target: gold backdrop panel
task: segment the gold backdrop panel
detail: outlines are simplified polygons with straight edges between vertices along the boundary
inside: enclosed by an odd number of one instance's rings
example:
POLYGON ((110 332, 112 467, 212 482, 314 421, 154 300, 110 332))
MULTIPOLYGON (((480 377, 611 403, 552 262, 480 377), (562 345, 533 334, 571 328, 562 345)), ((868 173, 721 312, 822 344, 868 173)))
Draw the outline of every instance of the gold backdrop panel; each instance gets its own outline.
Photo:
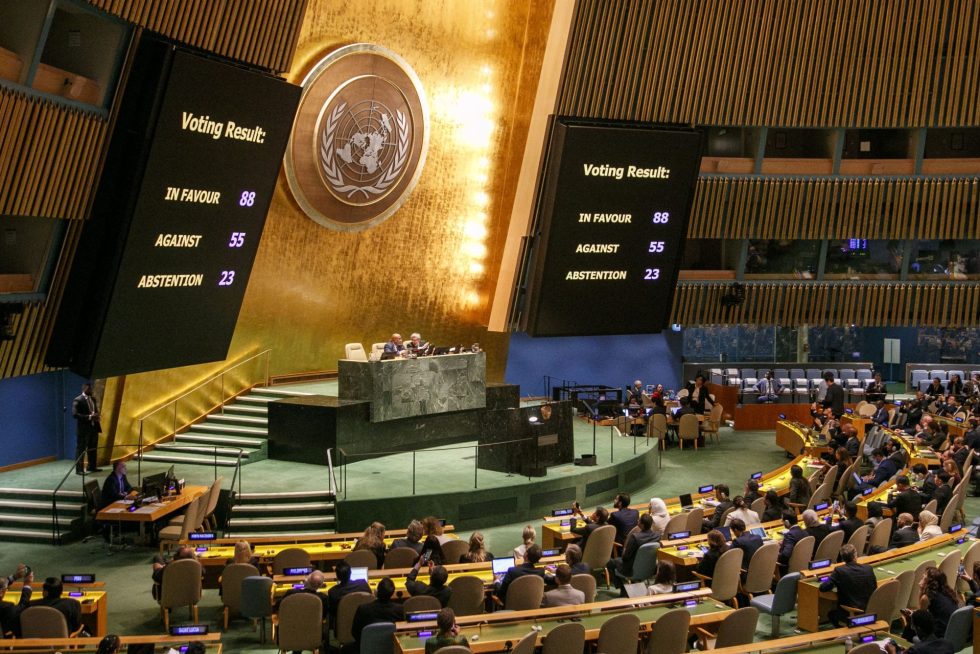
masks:
MULTIPOLYGON (((389 48, 405 59, 419 76, 430 106, 430 141, 427 160, 418 185, 402 207, 380 226, 358 233, 337 232, 320 226, 303 213, 290 194, 284 175, 280 176, 228 358, 229 363, 271 348, 271 375, 335 369, 347 342, 373 343, 386 341, 392 332, 418 331, 435 344, 480 344, 487 353, 488 378, 493 382, 504 378, 508 335, 487 332, 485 325, 507 226, 553 7, 551 0, 541 2, 360 0, 344 2, 310 0, 289 79, 297 84, 325 53, 341 45, 358 42, 373 43, 389 48)), ((174 397, 228 365, 223 363, 128 376, 125 385, 111 385, 106 394, 122 392, 117 442, 129 441, 135 433, 135 418, 174 397)))

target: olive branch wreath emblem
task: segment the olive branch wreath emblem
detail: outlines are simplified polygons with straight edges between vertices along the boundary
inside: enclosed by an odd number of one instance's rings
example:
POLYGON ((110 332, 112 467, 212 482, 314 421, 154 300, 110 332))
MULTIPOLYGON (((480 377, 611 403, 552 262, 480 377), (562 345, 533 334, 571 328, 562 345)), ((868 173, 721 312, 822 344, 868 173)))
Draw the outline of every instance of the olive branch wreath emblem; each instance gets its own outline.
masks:
POLYGON ((397 150, 396 155, 391 165, 383 175, 371 185, 360 186, 347 183, 335 161, 331 151, 334 131, 348 104, 344 101, 331 112, 321 138, 320 149, 320 159, 326 179, 334 190, 350 199, 357 193, 362 193, 365 198, 385 192, 399 177, 407 161, 409 152, 409 132, 405 115, 400 111, 396 111, 397 150))

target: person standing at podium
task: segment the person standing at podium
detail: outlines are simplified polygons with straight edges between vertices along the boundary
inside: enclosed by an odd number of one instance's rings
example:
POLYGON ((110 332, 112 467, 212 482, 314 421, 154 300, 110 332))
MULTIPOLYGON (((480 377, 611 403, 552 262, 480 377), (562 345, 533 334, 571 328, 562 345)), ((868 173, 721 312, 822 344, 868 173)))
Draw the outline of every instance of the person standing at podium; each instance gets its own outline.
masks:
POLYGON ((81 394, 73 399, 72 415, 76 421, 76 474, 84 474, 83 466, 85 463, 82 458, 83 452, 86 456, 88 472, 92 473, 101 471, 97 467, 97 458, 98 434, 102 432, 97 402, 93 395, 90 383, 83 383, 81 394))

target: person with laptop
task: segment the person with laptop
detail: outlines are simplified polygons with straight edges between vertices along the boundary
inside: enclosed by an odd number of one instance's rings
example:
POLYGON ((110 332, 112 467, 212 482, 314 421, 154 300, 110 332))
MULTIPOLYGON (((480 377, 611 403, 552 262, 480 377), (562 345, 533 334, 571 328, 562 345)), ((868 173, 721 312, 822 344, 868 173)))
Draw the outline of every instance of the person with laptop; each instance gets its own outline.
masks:
POLYGON ((548 591, 544 594, 542 606, 546 608, 552 607, 576 605, 585 603, 585 596, 584 592, 575 588, 571 585, 572 575, 571 568, 566 564, 559 564, 555 572, 556 588, 548 591))
POLYGON ((873 569, 870 565, 858 563, 856 549, 853 545, 845 544, 840 551, 840 559, 844 564, 834 569, 829 578, 820 585, 820 592, 828 592, 836 589, 838 597, 838 607, 830 610, 828 617, 835 628, 848 617, 847 611, 839 607, 846 606, 864 610, 877 586, 877 580, 873 569))
POLYGON ((130 484, 126 476, 127 468, 125 460, 120 459, 113 463, 112 472, 108 475, 103 484, 101 492, 101 508, 120 500, 135 497, 137 493, 130 484))
POLYGON ((702 529, 702 533, 706 533, 721 526, 721 519, 727 509, 734 505, 729 498, 730 488, 725 484, 716 484, 714 488, 715 497, 714 500, 714 513, 709 517, 704 519, 702 529))
POLYGON ((506 602, 506 593, 511 583, 522 576, 529 575, 537 575, 544 579, 545 575, 545 570, 536 566, 540 560, 542 553, 541 548, 536 544, 531 546, 527 549, 523 563, 510 567, 500 581, 496 583, 496 595, 502 602, 506 602))
POLYGON ((747 531, 745 522, 736 517, 729 525, 732 537, 731 547, 735 549, 741 549, 743 553, 742 566, 743 570, 747 570, 752 557, 763 545, 763 540, 760 535, 747 531))

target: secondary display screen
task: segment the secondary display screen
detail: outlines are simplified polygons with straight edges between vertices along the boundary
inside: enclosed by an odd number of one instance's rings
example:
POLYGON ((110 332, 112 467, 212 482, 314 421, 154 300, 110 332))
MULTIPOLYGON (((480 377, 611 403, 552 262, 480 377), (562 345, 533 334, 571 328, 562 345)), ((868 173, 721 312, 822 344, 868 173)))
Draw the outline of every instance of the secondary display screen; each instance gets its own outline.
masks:
POLYGON ((553 126, 544 182, 535 221, 527 283, 527 311, 518 323, 533 336, 596 335, 647 333, 660 331, 667 326, 701 155, 701 134, 695 131, 646 127, 619 123, 590 124, 558 117, 553 126))

